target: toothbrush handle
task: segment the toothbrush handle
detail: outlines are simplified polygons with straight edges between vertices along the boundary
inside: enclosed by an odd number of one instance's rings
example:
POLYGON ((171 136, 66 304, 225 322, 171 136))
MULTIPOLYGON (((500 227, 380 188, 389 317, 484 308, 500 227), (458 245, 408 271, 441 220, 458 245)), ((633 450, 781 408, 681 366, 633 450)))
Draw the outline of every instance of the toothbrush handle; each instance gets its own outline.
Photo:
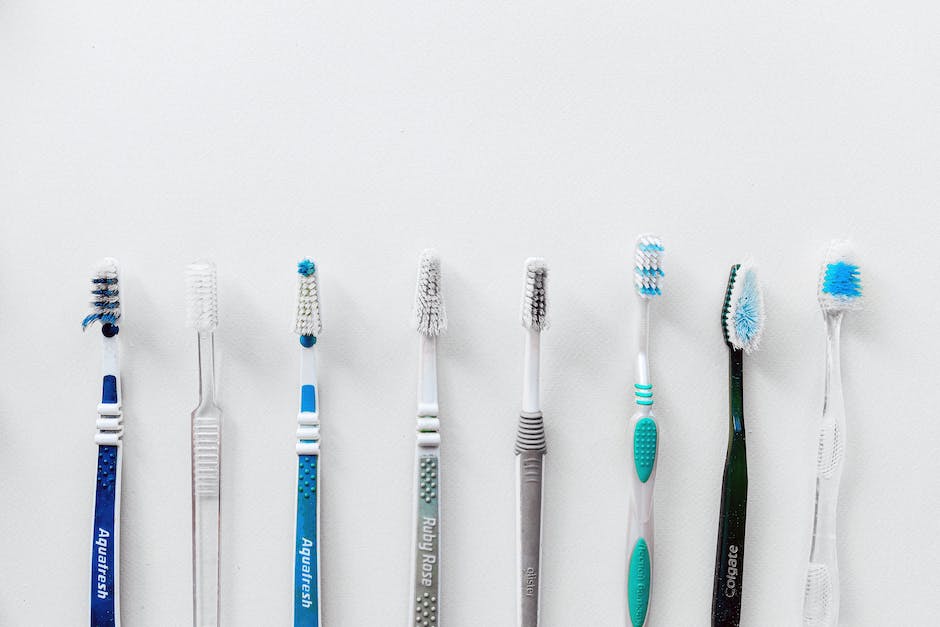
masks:
POLYGON ((628 611, 632 627, 642 627, 646 623, 649 607, 652 576, 653 530, 652 502, 658 444, 658 429, 654 417, 640 415, 633 419, 633 448, 634 470, 631 474, 632 478, 631 513, 628 534, 628 611))
POLYGON ((318 455, 298 455, 298 491, 296 509, 294 627, 320 627, 319 547, 320 543, 318 519, 319 501, 318 478, 318 455))
POLYGON ((516 444, 517 470, 517 522, 518 544, 517 550, 518 604, 517 626, 522 627, 538 627, 540 618, 540 576, 543 500, 544 457, 547 449, 542 414, 538 412, 522 412, 519 421, 516 444))
MULTIPOLYGON (((120 588, 119 583, 120 555, 119 551, 123 421, 121 410, 118 377, 114 374, 106 374, 103 378, 102 402, 98 407, 97 431, 94 439, 98 445, 98 464, 95 501, 94 526, 92 541, 90 623, 92 627, 120 627, 120 588)), ((116 365, 112 370, 116 372, 116 365)))
POLYGON ((817 448, 817 473, 815 513, 812 546, 804 590, 803 627, 837 627, 839 620, 840 592, 836 542, 837 532, 837 505, 846 444, 846 420, 841 375, 839 344, 841 314, 826 317, 828 336, 826 382, 826 395, 817 448))
POLYGON ((120 627, 120 617, 118 608, 119 588, 119 548, 120 480, 122 459, 120 442, 116 445, 99 445, 98 450, 98 466, 92 546, 91 575, 91 627, 120 627))
POLYGON ((192 419, 193 507, 193 597, 194 627, 218 627, 220 607, 220 452, 221 414, 217 407, 211 406, 195 412, 192 419))
POLYGON ((747 471, 745 439, 743 431, 734 431, 731 436, 723 477, 712 609, 712 627, 736 627, 740 624, 746 520, 748 478, 747 471))
POLYGON ((440 612, 441 600, 440 571, 441 551, 440 546, 441 524, 440 493, 440 435, 436 432, 419 432, 415 465, 415 503, 414 556, 409 623, 409 627, 437 627, 441 625, 440 612))

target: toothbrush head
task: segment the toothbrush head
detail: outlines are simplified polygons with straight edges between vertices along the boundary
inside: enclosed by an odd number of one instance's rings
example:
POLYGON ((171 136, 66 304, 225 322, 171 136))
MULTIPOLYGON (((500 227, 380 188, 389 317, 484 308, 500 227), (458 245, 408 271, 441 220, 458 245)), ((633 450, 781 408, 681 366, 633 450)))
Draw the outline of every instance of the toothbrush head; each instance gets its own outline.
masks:
POLYGON ((636 243, 635 251, 634 284, 639 298, 650 299, 662 295, 661 286, 664 275, 662 268, 662 261, 664 254, 664 248, 659 237, 649 234, 639 236, 636 243))
POLYGON ((762 291, 755 270, 750 263, 732 266, 722 312, 722 326, 726 344, 732 348, 750 353, 756 350, 762 335, 765 321, 765 315, 762 291))
POLYGON ((199 260, 188 265, 185 271, 185 275, 188 292, 188 325, 199 333, 214 332, 218 325, 218 308, 217 277, 216 266, 209 260, 199 260))
POLYGON ((440 336, 447 329, 447 320, 441 288, 441 262, 438 253, 432 249, 427 249, 422 252, 420 257, 414 310, 415 316, 415 326, 420 334, 430 337, 440 336))
POLYGON ((818 288, 818 300, 824 313, 841 312, 859 308, 862 304, 862 286, 859 267, 856 262, 854 251, 848 242, 841 240, 834 240, 829 247, 821 269, 818 288))
POLYGON ((301 343, 305 346, 312 346, 315 342, 322 329, 320 311, 317 266, 311 258, 305 258, 297 263, 298 283, 298 292, 294 331, 301 336, 301 343))
POLYGON ((549 322, 547 311, 546 286, 548 273, 547 264, 543 258, 530 258, 525 261, 524 289, 522 312, 522 323, 525 328, 541 332, 549 327, 549 322))
POLYGON ((115 259, 109 257, 101 260, 95 267, 91 280, 91 292, 93 296, 91 303, 92 310, 82 321, 83 330, 96 321, 102 324, 102 333, 107 337, 111 337, 117 334, 119 330, 117 323, 121 316, 118 263, 115 259))

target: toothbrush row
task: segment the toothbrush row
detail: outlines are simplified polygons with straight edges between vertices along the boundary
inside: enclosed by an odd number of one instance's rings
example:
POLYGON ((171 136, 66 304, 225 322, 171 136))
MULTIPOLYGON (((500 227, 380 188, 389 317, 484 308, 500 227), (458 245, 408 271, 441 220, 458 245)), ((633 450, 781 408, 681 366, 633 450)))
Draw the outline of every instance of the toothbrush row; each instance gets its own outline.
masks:
MULTIPOLYGON (((441 627, 441 442, 437 381, 437 338, 447 330, 440 257, 428 249, 420 257, 414 313, 419 342, 409 627, 441 627)), ((824 261, 817 291, 828 330, 826 392, 818 449, 816 509, 802 620, 806 627, 837 627, 839 593, 835 543, 836 502, 845 444, 845 416, 839 356, 839 337, 843 313, 860 305, 861 293, 860 271, 847 244, 834 241, 824 261)), ((756 351, 765 323, 763 297, 754 267, 746 263, 732 266, 722 306, 721 328, 729 353, 729 430, 719 518, 711 622, 716 627, 740 625, 748 487, 743 402, 744 355, 756 351)), ((187 266, 188 323, 197 333, 200 402, 192 413, 193 626, 219 626, 221 419, 214 379, 214 332, 218 325, 216 266, 205 260, 187 266)), ((102 335, 102 394, 97 419, 98 473, 95 499, 91 585, 91 626, 120 626, 120 503, 123 423, 119 353, 120 293, 118 263, 109 257, 98 264, 92 278, 92 311, 82 320, 83 329, 99 322, 102 335)), ((643 234, 636 241, 633 283, 637 297, 635 384, 633 392, 636 409, 628 424, 632 448, 630 517, 627 523, 626 589, 628 625, 639 627, 649 624, 653 563, 653 489, 661 441, 650 371, 651 303, 662 296, 664 246, 658 237, 643 234)), ((544 466, 547 448, 539 391, 541 334, 549 327, 546 293, 549 271, 543 258, 530 258, 525 261, 521 321, 525 330, 522 402, 516 437, 517 626, 538 627, 540 614, 544 466)), ((293 619, 295 627, 322 626, 320 581, 319 398, 316 351, 321 325, 317 265, 307 258, 297 264, 298 292, 294 330, 300 343, 300 382, 296 440, 297 470, 293 619)))

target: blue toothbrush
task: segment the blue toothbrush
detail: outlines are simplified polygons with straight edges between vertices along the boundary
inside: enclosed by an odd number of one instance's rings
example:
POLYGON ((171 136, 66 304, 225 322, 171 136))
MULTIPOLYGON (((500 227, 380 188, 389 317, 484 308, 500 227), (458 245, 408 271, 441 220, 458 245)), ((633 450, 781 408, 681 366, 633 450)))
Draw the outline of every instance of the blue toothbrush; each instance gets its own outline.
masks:
POLYGON ((304 259, 298 263, 298 301, 294 331, 300 336, 301 354, 300 410, 298 420, 296 452, 298 456, 295 547, 294 627, 318 627, 321 623, 319 511, 318 466, 319 444, 318 392, 316 370, 316 342, 321 330, 317 269, 312 259, 304 259))
POLYGON ((95 441, 98 446, 98 458, 91 568, 90 623, 92 627, 118 627, 120 623, 119 553, 122 450, 123 427, 122 422, 118 327, 117 323, 121 316, 118 268, 116 260, 107 257, 98 264, 91 279, 93 300, 91 312, 83 319, 82 326, 84 330, 96 322, 100 322, 103 339, 102 366, 102 397, 97 409, 98 416, 95 441))

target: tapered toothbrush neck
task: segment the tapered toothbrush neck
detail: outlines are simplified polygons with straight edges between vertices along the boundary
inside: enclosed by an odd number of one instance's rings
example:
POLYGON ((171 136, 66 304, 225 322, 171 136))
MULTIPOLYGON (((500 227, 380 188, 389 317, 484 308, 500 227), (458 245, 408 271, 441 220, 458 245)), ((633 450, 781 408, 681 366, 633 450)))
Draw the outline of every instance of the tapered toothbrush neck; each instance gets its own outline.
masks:
POLYGON ((650 300, 645 298, 639 298, 639 305, 637 315, 636 336, 637 356, 635 378, 635 383, 645 386, 650 385, 649 356, 650 300))
POLYGON ((198 333, 199 377, 199 389, 200 405, 205 405, 214 404, 216 391, 214 372, 214 334, 209 331, 201 331, 198 333))
POLYGON ((437 417, 439 411, 438 390, 436 336, 421 334, 419 348, 419 376, 417 414, 420 417, 437 417))
POLYGON ((524 353, 524 378, 522 408, 523 412, 537 413, 541 411, 540 400, 540 388, 539 384, 540 374, 540 331, 532 329, 527 329, 524 353))
POLYGON ((744 430, 743 377, 743 350, 731 348, 729 351, 729 406, 730 428, 732 432, 743 434, 744 430))

